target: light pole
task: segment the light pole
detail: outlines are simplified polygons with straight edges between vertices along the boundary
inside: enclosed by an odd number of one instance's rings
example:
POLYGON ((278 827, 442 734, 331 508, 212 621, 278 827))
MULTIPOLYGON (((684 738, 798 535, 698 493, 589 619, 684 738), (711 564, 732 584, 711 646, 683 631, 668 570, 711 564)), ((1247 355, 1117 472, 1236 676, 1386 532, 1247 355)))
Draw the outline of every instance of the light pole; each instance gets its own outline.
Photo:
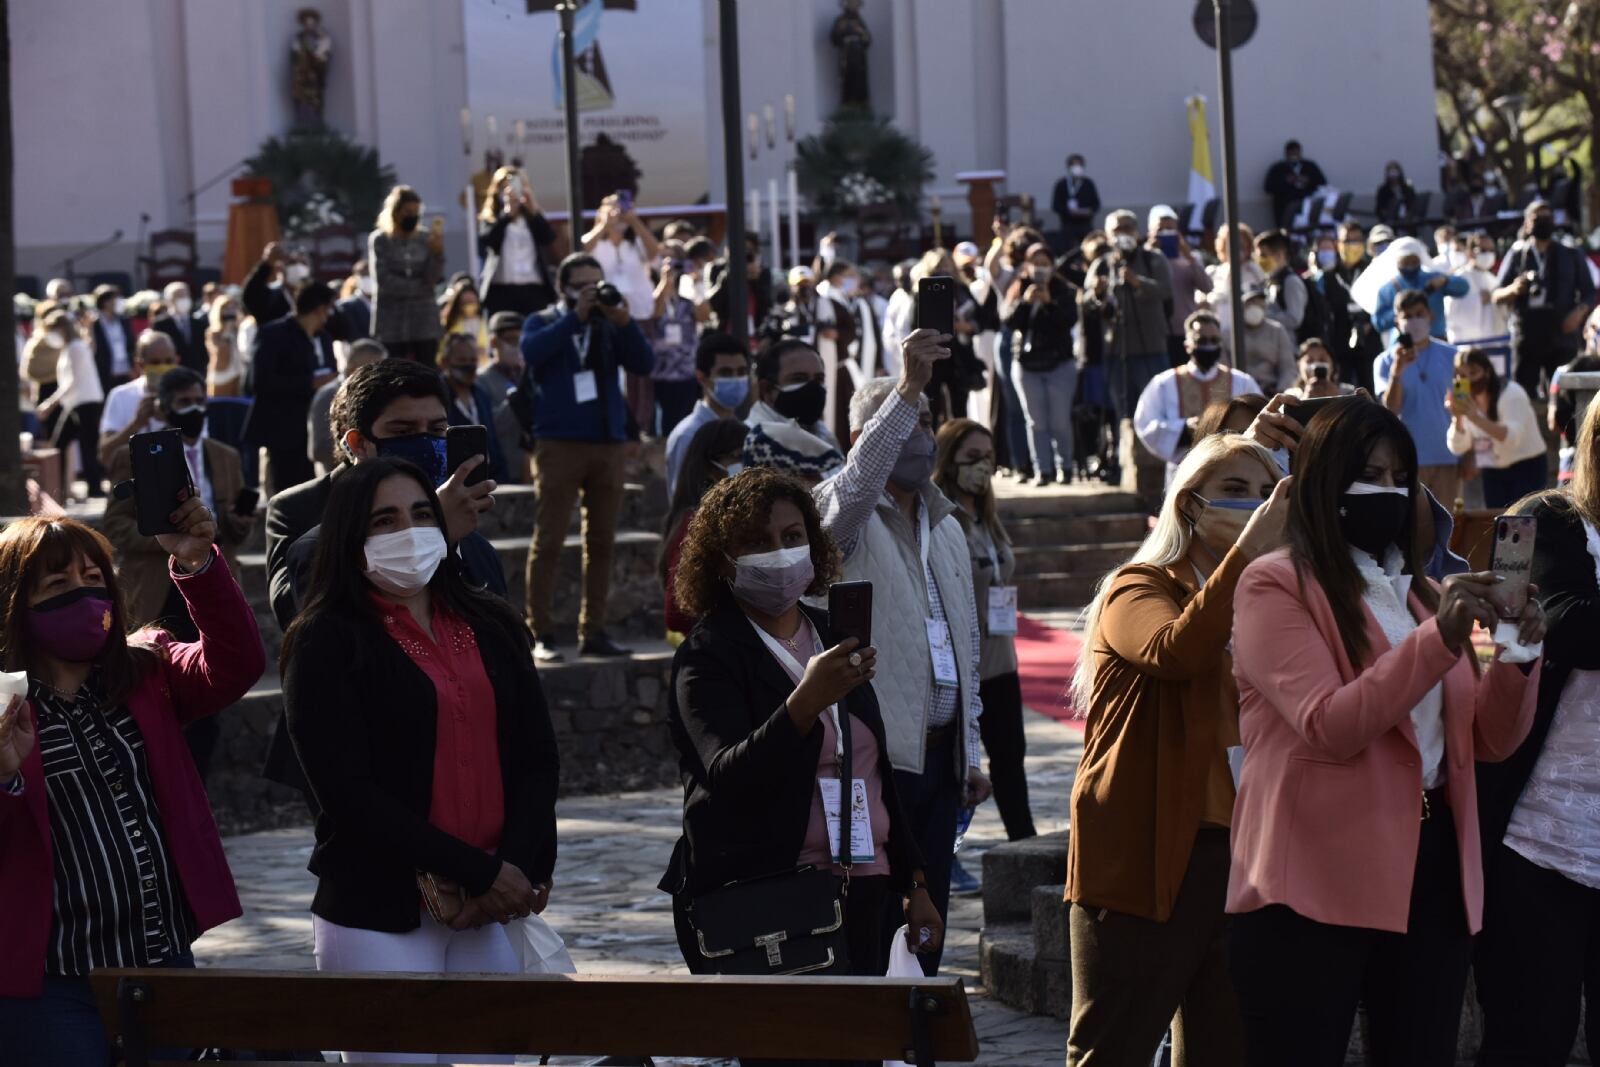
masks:
POLYGON ((746 268, 744 164, 740 141, 741 135, 740 79, 738 53, 738 21, 736 0, 719 0, 719 36, 725 172, 728 264, 723 286, 727 294, 727 320, 722 325, 724 330, 739 341, 746 342, 748 337, 747 286, 746 268))
POLYGON ((1243 332, 1239 325, 1242 320, 1242 291, 1241 272, 1243 264, 1239 237, 1231 55, 1232 41, 1231 10, 1232 0, 1214 0, 1214 17, 1223 139, 1223 177, 1226 233, 1228 241, 1230 304, 1232 318, 1231 339, 1233 368, 1243 369, 1245 361, 1243 332))
POLYGON ((575 0, 561 0, 556 9, 560 20, 559 40, 561 53, 562 86, 566 156, 566 178, 568 201, 569 251, 577 252, 582 231, 582 189, 575 60, 573 40, 574 32, 574 19, 577 8, 575 0))
POLYGON ((467 172, 463 201, 466 218, 466 236, 469 272, 476 276, 479 267, 476 217, 477 208, 472 159, 475 128, 470 108, 463 106, 460 113, 462 140, 467 172))

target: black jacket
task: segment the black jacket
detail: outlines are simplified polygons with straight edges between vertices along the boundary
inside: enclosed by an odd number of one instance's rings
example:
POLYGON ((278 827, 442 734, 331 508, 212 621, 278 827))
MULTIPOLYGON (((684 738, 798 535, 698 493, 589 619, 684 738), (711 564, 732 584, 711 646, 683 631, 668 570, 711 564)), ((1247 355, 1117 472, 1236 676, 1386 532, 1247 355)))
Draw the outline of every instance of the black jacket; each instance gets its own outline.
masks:
MULTIPOLYGON (((92 326, 94 358, 103 389, 107 394, 116 385, 127 379, 114 377, 112 367, 112 352, 107 332, 107 319, 97 317, 92 326)), ((131 375, 136 348, 131 327, 128 321, 122 317, 111 320, 121 331, 124 338, 129 366, 129 372, 131 375)))
POLYGON ((1020 299, 1005 324, 1020 335, 1020 345, 1013 341, 1013 359, 1019 362, 1025 371, 1048 371, 1074 359, 1072 331, 1078 317, 1076 294, 1059 278, 1053 278, 1049 284, 1051 301, 1037 306, 1020 299))
POLYGON ((1580 517, 1565 493, 1549 492, 1511 509, 1513 513, 1533 515, 1539 523, 1530 581, 1538 586, 1548 620, 1536 715, 1526 740, 1508 760, 1477 765, 1480 828, 1483 835, 1483 853, 1486 860, 1496 855, 1514 809, 1544 747, 1563 690, 1573 670, 1600 670, 1600 588, 1580 517))
MULTIPOLYGON (((539 268, 545 285, 553 289, 548 249, 556 240, 556 232, 542 212, 536 212, 523 207, 521 213, 536 247, 539 251, 539 268)), ((506 230, 514 216, 502 210, 494 223, 479 228, 479 247, 485 254, 491 251, 498 255, 501 251, 506 230)))
POLYGON ((1066 245, 1076 245, 1093 227, 1093 216, 1099 212, 1101 204, 1096 185, 1092 179, 1085 177, 1075 181, 1069 176, 1064 176, 1055 183, 1052 195, 1052 212, 1057 215, 1066 245), (1087 212, 1087 215, 1071 216, 1068 202, 1074 198, 1078 212, 1087 212))
POLYGON ((421 921, 415 874, 421 870, 459 882, 474 897, 488 890, 504 860, 517 866, 535 885, 550 878, 556 858, 555 808, 559 768, 555 737, 527 640, 487 621, 473 625, 486 674, 494 687, 505 818, 500 847, 487 854, 430 824, 429 818, 436 739, 437 701, 433 684, 376 620, 323 615, 299 636, 284 679, 285 706, 294 747, 320 806, 309 868, 320 879, 312 904, 313 913, 338 925, 392 932, 415 930, 421 921))
POLYGON ((271 265, 263 260, 256 265, 247 275, 242 287, 241 299, 246 311, 262 325, 279 319, 294 312, 293 300, 286 287, 275 287, 270 284, 273 272, 271 265))
POLYGON ((344 319, 346 336, 340 339, 351 343, 371 337, 371 303, 360 294, 340 300, 337 304, 337 312, 344 319))
MULTIPOLYGON (((753 302, 753 320, 755 328, 752 332, 752 337, 766 322, 772 310, 774 285, 771 270, 763 267, 755 280, 746 279, 746 299, 753 302)), ((727 273, 727 260, 717 260, 712 264, 708 278, 709 288, 707 300, 720 329, 732 333, 729 317, 729 293, 724 284, 727 273)))
MULTIPOLYGON (((819 720, 805 737, 798 734, 784 704, 796 687, 731 598, 711 611, 675 653, 668 720, 678 753, 685 795, 683 832, 659 889, 695 896, 730 882, 793 869, 804 842, 814 797, 824 729, 819 720)), ((888 845, 892 887, 903 889, 921 860, 900 803, 876 697, 869 684, 858 688, 844 701, 849 713, 871 729, 879 744, 879 776, 891 822, 888 845)), ((833 645, 826 614, 801 605, 825 646, 833 645)))
POLYGON ((203 312, 187 317, 188 335, 184 335, 182 322, 174 315, 166 315, 157 319, 151 324, 151 328, 166 334, 171 340, 181 365, 195 371, 203 376, 207 374, 209 366, 209 354, 205 341, 205 335, 209 325, 209 319, 203 312))
POLYGON ((313 378, 331 356, 319 357, 315 343, 293 316, 286 316, 262 326, 257 336, 248 374, 250 395, 255 399, 242 432, 242 439, 246 444, 288 449, 295 448, 305 454, 308 446, 307 414, 315 389, 313 378))

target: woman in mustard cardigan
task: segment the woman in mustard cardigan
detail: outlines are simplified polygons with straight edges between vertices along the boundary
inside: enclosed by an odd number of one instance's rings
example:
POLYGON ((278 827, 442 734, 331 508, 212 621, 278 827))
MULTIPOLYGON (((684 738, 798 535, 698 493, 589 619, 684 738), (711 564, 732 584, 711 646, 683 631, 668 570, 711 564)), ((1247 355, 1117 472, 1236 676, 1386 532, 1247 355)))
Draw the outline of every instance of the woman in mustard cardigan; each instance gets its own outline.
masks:
POLYGON ((1178 467, 1154 530, 1129 562, 1105 578, 1087 614, 1086 646, 1071 687, 1076 705, 1087 717, 1084 753, 1072 796, 1067 888, 1073 973, 1073 1001, 1067 1065, 1147 1066, 1176 1012, 1176 1044, 1187 1067, 1235 1067, 1243 1054, 1243 1037, 1226 967, 1223 901, 1228 876, 1230 820, 1235 792, 1226 750, 1239 742, 1228 646, 1235 586, 1249 561, 1277 547, 1282 538, 1287 488, 1269 451, 1239 435, 1223 434, 1201 440, 1178 467))

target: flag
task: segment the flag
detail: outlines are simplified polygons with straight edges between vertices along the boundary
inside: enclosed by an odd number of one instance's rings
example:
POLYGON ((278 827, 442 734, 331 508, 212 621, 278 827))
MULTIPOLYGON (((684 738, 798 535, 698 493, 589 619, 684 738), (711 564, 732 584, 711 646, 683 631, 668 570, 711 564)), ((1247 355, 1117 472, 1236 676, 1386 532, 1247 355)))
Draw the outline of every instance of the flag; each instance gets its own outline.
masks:
POLYGON ((1204 97, 1196 95, 1187 99, 1188 124, 1191 141, 1191 164, 1188 180, 1188 199, 1196 216, 1202 212, 1206 204, 1216 197, 1209 147, 1209 134, 1204 97))

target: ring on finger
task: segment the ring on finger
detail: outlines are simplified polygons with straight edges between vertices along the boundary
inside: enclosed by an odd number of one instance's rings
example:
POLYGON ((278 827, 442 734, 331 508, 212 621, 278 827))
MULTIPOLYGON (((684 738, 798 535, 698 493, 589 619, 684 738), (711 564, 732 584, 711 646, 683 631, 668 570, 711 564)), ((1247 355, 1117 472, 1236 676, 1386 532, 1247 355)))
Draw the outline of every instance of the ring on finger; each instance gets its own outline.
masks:
POLYGON ((848 660, 851 666, 860 668, 862 662, 862 658, 860 654, 854 652, 849 655, 848 660))

